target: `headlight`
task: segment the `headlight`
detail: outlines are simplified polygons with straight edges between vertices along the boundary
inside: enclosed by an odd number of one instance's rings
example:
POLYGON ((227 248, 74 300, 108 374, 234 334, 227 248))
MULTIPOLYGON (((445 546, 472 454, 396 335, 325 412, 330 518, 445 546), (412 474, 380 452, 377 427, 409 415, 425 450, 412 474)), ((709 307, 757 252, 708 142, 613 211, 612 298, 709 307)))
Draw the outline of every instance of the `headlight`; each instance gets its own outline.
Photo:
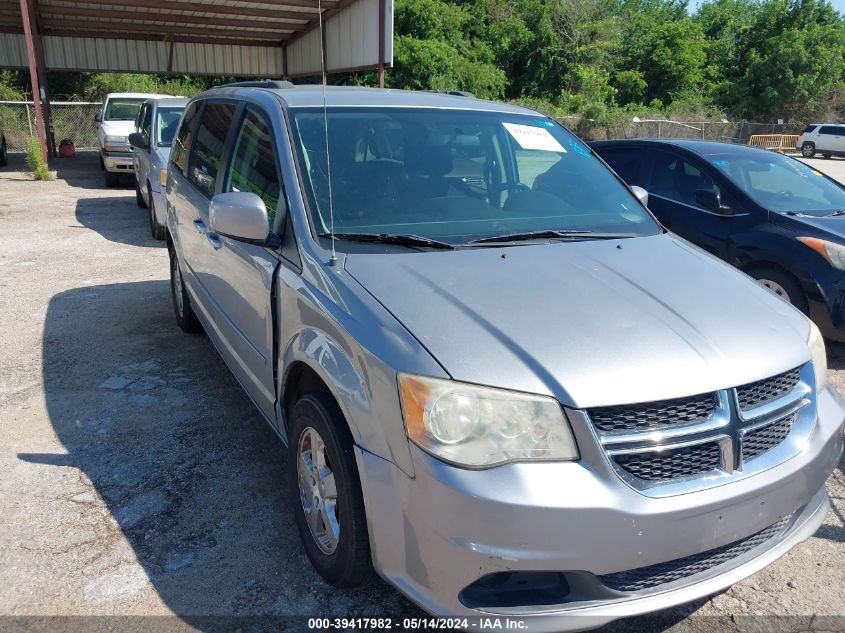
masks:
POLYGON ((832 242, 816 238, 806 237, 798 237, 797 239, 820 254, 835 268, 839 270, 845 270, 845 246, 832 242))
POLYGON ((472 385, 458 382, 400 374, 399 383, 403 416, 409 438, 422 449, 445 461, 468 467, 489 467, 516 460, 578 460, 578 450, 569 425, 558 402, 551 398, 472 385))
POLYGON ((106 135, 103 141, 107 144, 111 143, 118 144, 124 144, 128 143, 127 136, 106 135))
POLYGON ((826 351, 823 338, 817 326, 812 322, 810 322, 810 330, 808 340, 808 345, 811 351, 816 383, 817 392, 821 391, 825 385, 827 380, 827 366, 826 351))

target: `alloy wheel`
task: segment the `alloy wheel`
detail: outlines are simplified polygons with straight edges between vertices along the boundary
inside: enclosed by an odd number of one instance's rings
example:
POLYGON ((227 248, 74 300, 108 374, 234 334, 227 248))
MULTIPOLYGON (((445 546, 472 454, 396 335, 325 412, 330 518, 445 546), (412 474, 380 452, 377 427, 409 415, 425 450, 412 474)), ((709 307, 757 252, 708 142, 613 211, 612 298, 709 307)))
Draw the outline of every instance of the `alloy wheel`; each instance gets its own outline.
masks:
POLYGON ((776 295, 788 303, 791 303, 789 297, 788 293, 785 288, 776 282, 771 280, 765 279, 758 279, 757 281, 776 295))
POLYGON ((340 532, 340 526, 337 516, 337 489, 334 474, 327 456, 325 443, 319 433, 313 427, 306 427, 300 436, 297 447, 297 469, 300 497, 308 526, 314 541, 323 553, 329 555, 333 554, 337 548, 340 532))

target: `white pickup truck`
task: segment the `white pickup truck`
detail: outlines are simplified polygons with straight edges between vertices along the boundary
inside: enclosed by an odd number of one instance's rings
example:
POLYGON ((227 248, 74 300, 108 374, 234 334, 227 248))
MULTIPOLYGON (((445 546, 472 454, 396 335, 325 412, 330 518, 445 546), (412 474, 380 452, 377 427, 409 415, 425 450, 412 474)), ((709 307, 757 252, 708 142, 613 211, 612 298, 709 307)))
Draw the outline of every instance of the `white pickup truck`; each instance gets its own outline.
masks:
POLYGON ((128 141, 128 135, 136 131, 136 118, 144 101, 149 98, 164 97, 164 95, 137 93, 111 93, 106 96, 101 109, 96 116, 98 124, 98 137, 101 169, 105 170, 105 181, 107 186, 117 186, 121 173, 133 174, 132 151, 128 141))

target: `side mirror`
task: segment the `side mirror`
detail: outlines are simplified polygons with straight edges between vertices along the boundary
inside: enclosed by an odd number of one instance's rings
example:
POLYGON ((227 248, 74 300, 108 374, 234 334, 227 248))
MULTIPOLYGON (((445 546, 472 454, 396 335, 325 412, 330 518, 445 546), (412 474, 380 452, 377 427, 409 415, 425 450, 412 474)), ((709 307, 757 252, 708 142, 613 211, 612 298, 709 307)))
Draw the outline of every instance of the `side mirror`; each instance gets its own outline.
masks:
POLYGON ((142 134, 138 132, 133 133, 129 134, 128 139, 129 144, 134 148, 143 150, 148 149, 148 147, 142 134))
POLYGON ((694 193, 694 198, 697 203, 707 210, 720 215, 728 216, 732 215, 732 211, 730 207, 726 206, 721 203, 720 194, 710 189, 697 189, 694 193))
POLYGON ((268 215, 264 202, 256 194, 249 192, 229 192, 215 195, 212 199, 210 205, 210 218, 211 230, 219 235, 250 243, 262 245, 269 245, 273 241, 271 236, 268 215))
POLYGON ((103 120, 103 116, 102 112, 97 112, 97 114, 95 116, 95 120, 97 123, 101 123, 103 120))
POLYGON ((630 186, 631 190, 643 206, 648 207, 649 196, 648 192, 644 188, 634 185, 630 186))

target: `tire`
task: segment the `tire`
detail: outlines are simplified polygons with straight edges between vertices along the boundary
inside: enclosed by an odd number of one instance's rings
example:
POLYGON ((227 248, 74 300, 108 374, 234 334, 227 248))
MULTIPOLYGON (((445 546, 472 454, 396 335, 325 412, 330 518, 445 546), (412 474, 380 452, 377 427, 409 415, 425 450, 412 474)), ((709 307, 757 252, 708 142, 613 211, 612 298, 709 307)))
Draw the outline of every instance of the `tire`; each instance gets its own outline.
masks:
POLYGON ((156 216, 154 199, 151 194, 149 202, 149 215, 151 235, 156 240, 164 240, 166 235, 165 227, 160 224, 159 223, 156 216))
POLYGON ((810 158, 814 156, 816 152, 815 144, 812 142, 806 142, 802 144, 801 150, 802 156, 806 158, 810 158))
POLYGON ((748 273, 757 280, 763 286, 804 313, 808 315, 808 305, 806 297, 799 284, 791 275, 775 268, 757 268, 748 273))
POLYGON ((139 208, 147 208, 148 204, 144 196, 136 179, 135 183, 136 203, 139 208))
POLYGON ((105 167, 104 160, 102 156, 102 154, 100 154, 99 159, 99 166, 101 171, 105 171, 105 167))
POLYGON ((832 154, 828 152, 826 153, 822 153, 823 158, 827 159, 831 159, 832 155, 832 154))
POLYGON ((189 296, 186 290, 181 274, 179 262, 174 250, 170 249, 170 262, 171 292, 177 323, 181 330, 186 333, 195 334, 202 332, 202 327, 192 308, 189 296))
POLYGON ((0 167, 4 167, 8 165, 7 145, 4 137, 0 137, 0 167))
POLYGON ((105 185, 108 187, 117 187, 120 183, 120 174, 113 172, 105 171, 105 185))
POLYGON ((353 447, 353 441, 343 416, 333 399, 324 392, 315 392, 300 396, 293 408, 291 418, 290 441, 287 453, 287 473, 297 525, 307 556, 318 573, 331 585, 342 588, 359 586, 369 580, 373 571, 363 497, 353 447), (325 500, 316 506, 323 511, 314 513, 315 531, 310 527, 306 506, 313 504, 318 495, 325 500), (309 460, 303 455, 314 455, 321 452, 324 459, 313 459, 309 460), (333 539, 330 535, 333 525, 337 528, 333 539), (332 485, 333 481, 334 498, 332 502, 332 485), (323 473, 318 477, 318 469, 323 473))

